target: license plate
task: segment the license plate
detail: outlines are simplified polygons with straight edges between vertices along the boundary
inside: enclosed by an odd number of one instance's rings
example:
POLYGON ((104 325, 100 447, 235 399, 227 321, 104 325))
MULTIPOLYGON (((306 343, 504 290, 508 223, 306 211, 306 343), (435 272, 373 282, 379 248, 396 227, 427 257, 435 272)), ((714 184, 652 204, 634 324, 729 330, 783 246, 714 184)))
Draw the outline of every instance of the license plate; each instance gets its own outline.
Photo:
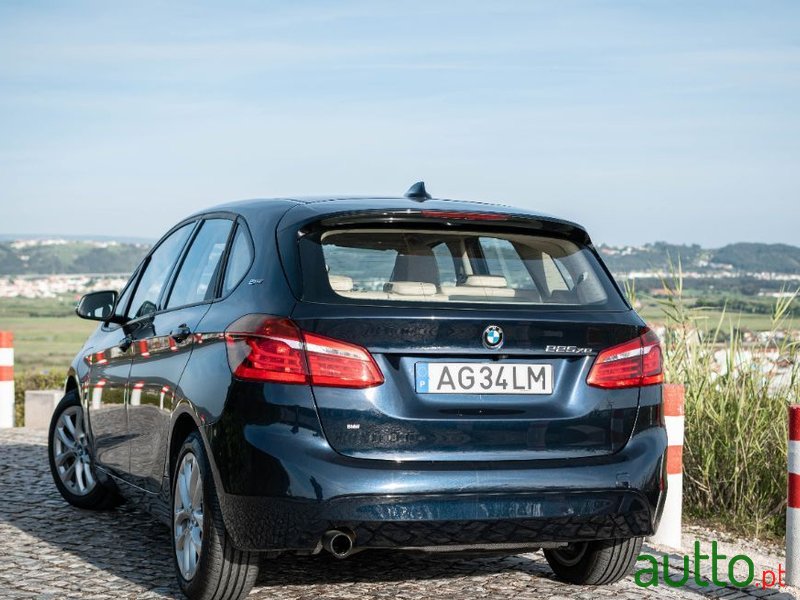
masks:
POLYGON ((421 393, 444 394, 552 394, 553 384, 553 370, 551 364, 499 363, 416 363, 415 368, 416 391, 421 393))

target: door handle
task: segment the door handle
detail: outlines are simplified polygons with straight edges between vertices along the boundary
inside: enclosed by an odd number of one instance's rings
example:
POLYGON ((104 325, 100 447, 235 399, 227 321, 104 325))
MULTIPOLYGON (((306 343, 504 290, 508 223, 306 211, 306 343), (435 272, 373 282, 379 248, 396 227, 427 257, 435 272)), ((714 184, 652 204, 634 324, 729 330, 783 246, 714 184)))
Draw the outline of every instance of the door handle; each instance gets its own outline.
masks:
POLYGON ((186 340, 192 333, 190 328, 186 324, 182 324, 170 332, 170 336, 176 343, 180 343, 186 340))

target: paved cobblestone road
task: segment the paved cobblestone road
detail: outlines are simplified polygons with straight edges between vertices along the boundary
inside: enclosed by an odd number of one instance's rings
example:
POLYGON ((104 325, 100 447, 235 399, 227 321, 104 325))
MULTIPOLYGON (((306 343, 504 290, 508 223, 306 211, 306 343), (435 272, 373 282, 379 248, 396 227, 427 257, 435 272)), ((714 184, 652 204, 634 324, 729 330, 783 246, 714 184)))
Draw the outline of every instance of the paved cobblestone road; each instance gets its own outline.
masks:
MULTIPOLYGON (((20 429, 0 431, 0 599, 33 598, 182 598, 174 582, 168 530, 139 509, 125 506, 110 512, 96 513, 72 508, 62 500, 51 480, 47 464, 45 432, 20 429)), ((265 562, 262 577, 250 597, 255 599, 394 598, 405 600, 427 598, 468 600, 472 598, 503 599, 552 598, 590 600, 597 598, 742 598, 747 597, 794 598, 790 593, 750 587, 744 589, 694 586, 676 589, 662 585, 642 590, 630 578, 612 586, 596 588, 569 586, 555 581, 541 553, 498 558, 470 558, 375 552, 364 552, 341 562, 324 555, 300 558, 288 557, 265 562)))

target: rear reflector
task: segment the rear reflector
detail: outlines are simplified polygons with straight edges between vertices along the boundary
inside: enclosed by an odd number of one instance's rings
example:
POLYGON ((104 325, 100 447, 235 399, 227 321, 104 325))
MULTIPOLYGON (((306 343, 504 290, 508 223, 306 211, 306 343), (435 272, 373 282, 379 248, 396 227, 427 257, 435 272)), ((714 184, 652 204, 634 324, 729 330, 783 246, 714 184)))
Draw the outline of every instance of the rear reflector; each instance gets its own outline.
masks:
POLYGON ((235 377, 246 380, 293 384, 308 384, 327 387, 366 388, 382 384, 384 380, 381 371, 368 351, 360 346, 314 334, 301 331, 294 322, 289 319, 263 315, 247 315, 232 323, 225 331, 229 364, 235 377))
POLYGON ((658 336, 651 330, 647 328, 640 337, 630 341, 601 351, 598 355, 587 378, 587 385, 603 388, 621 388, 638 387, 663 383, 664 379, 662 361, 662 353, 658 336))

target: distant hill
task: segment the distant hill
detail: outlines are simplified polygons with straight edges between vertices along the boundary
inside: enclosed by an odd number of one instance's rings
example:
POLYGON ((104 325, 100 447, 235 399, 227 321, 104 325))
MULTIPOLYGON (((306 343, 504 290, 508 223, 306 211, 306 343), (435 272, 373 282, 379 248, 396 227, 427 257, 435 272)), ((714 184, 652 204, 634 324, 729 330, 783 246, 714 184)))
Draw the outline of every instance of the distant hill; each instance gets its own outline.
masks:
POLYGON ((670 262, 676 266, 679 260, 684 271, 710 272, 729 271, 748 273, 770 272, 783 274, 800 275, 800 247, 784 244, 742 243, 730 244, 718 249, 706 249, 696 245, 679 245, 658 242, 638 247, 621 247, 601 245, 598 248, 610 270, 615 274, 659 270, 668 270, 670 262))
POLYGON ((0 275, 16 275, 90 273, 102 274, 111 273, 131 273, 149 249, 149 244, 135 243, 120 243, 112 241, 70 241, 62 239, 38 239, 36 240, 17 240, 0 243, 0 275))
POLYGON ((19 241, 33 241, 56 240, 54 239, 76 242, 90 240, 93 242, 115 242, 123 244, 139 244, 152 245, 158 238, 153 238, 132 236, 90 235, 60 234, 16 234, 0 233, 0 243, 19 241))
MULTIPOLYGON (((748 273, 769 272, 783 274, 800 275, 800 247, 783 244, 735 243, 716 249, 707 249, 697 245, 678 245, 661 242, 635 247, 627 247, 600 245, 598 249, 612 272, 620 274, 668 269, 670 259, 675 265, 680 258, 683 270, 710 273, 725 271, 748 273)), ((88 273, 130 273, 149 250, 150 244, 113 241, 106 239, 80 241, 61 238, 46 239, 26 235, 24 239, 0 241, 0 275, 18 275, 88 273)))
POLYGON ((724 247, 714 251, 712 258, 713 262, 719 264, 728 264, 738 270, 753 272, 759 272, 764 271, 780 273, 790 273, 795 274, 800 273, 800 248, 791 245, 779 244, 736 243, 724 247))

